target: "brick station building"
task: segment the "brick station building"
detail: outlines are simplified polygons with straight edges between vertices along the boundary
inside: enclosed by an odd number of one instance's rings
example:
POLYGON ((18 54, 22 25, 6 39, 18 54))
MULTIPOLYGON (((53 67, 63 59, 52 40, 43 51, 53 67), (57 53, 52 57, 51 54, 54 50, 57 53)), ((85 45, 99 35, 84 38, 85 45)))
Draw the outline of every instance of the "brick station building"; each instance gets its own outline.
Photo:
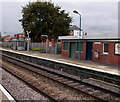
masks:
POLYGON ((94 36, 94 35, 92 36, 84 35, 82 36, 59 36, 59 38, 62 42, 62 54, 60 54, 64 57, 75 59, 82 60, 90 60, 96 62, 111 64, 116 65, 120 65, 120 39, 117 35, 115 36, 111 35, 106 37, 101 35, 94 36))

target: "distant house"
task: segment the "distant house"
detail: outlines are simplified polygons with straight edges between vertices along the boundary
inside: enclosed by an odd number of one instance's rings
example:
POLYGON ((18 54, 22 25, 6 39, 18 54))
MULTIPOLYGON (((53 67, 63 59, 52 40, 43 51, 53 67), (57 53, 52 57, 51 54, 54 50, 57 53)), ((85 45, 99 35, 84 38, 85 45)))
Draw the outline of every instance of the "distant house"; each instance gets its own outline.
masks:
POLYGON ((8 36, 1 37, 3 38, 3 42, 9 42, 22 41, 26 42, 28 40, 27 36, 26 38, 24 33, 17 33, 19 34, 14 34, 14 36, 6 35, 8 36))
POLYGON ((75 25, 71 25, 73 26, 70 26, 70 36, 82 36, 82 32, 83 33, 81 29, 75 25))
POLYGON ((14 36, 6 35, 8 36, 3 36, 2 39, 3 42, 9 42, 14 39, 14 36))
POLYGON ((14 37, 17 39, 25 39, 25 34, 23 33, 16 33, 18 34, 14 34, 14 37))

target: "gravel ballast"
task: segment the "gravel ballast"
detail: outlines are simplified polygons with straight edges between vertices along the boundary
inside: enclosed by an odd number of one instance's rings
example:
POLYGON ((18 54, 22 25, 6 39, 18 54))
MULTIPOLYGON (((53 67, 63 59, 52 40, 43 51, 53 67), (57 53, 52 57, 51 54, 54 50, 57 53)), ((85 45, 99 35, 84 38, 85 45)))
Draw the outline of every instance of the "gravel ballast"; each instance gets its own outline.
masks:
MULTIPOLYGON (((23 75, 22 76, 26 76, 26 74, 29 76, 28 81, 29 82, 29 80, 32 80, 30 79, 30 75, 33 75, 33 77, 34 79, 38 79, 38 78, 43 79, 43 78, 40 78, 40 76, 37 76, 33 74, 33 72, 28 72, 28 73, 26 73, 27 71, 25 71, 25 68, 24 71, 21 70, 23 75), (25 73, 24 72, 25 72, 25 73)), ((105 97, 105 98, 108 98, 109 94, 101 95, 104 98, 105 97)), ((49 81, 46 82, 46 78, 45 81, 42 82, 42 83, 44 85, 43 83, 45 83, 45 85, 49 83, 50 84, 50 82, 49 81)), ((72 92, 66 92, 67 90, 65 91, 65 89, 64 89, 64 95, 65 93, 70 94, 70 93, 73 93, 73 91, 72 92)), ((55 85, 55 83, 54 84, 52 84, 53 87, 55 85)), ((50 86, 47 86, 50 87, 50 89, 53 89, 50 86)), ((15 68, 18 66, 14 65, 15 68)), ((10 70, 13 67, 11 66, 10 70)), ((28 67, 27 65, 25 65, 26 67, 28 67)), ((6 64, 7 66, 10 67, 10 66, 9 66, 6 64)), ((39 83, 41 80, 38 81, 39 83)), ((64 96, 63 94, 60 95, 64 96)), ((57 87, 60 85, 57 85, 57 87)), ((44 88, 44 91, 46 88, 44 88)), ((99 91, 96 92, 99 93, 99 91)), ((97 94, 95 93, 96 96, 97 94)), ((20 67, 19 69, 21 69, 20 67)), ((49 92, 51 92, 50 90, 49 92)), ((37 85, 40 86, 40 85, 37 85)), ((85 98, 88 99, 88 98, 85 98)), ((15 69, 17 71, 17 70, 15 69)), ((53 90, 52 91, 53 92, 53 90)), ((84 98, 82 97, 82 98, 84 98)), ((24 66, 24 65, 23 65, 24 66)), ((14 69, 14 68, 13 68, 14 69)), ((21 73, 21 72, 20 72, 21 73)), ((17 74, 18 75, 18 74, 17 74)), ((27 77, 26 78, 27 78, 27 77)), ((55 87, 54 87, 55 88, 55 87)), ((88 90, 88 89, 87 89, 88 90)), ((48 91, 48 90, 47 90, 48 91)), ((58 90, 57 90, 58 91, 58 90)), ((60 93, 59 93, 60 94, 60 93)), ((58 96, 59 96, 59 95, 58 96)), ((71 96, 72 97, 72 96, 71 96)), ((112 99, 113 99, 113 98, 112 99)), ((84 99, 85 100, 85 99, 84 99)))
POLYGON ((35 91, 29 87, 24 83, 9 73, 3 69, 2 70, 2 85, 4 85, 4 86, 11 94, 16 100, 49 100, 49 99, 43 96, 39 93, 35 91))
POLYGON ((14 67, 12 66, 8 63, 3 63, 3 65, 5 69, 11 71, 9 72, 13 73, 17 75, 20 75, 22 79, 23 79, 28 82, 28 83, 32 85, 38 89, 41 90, 46 93, 53 96, 55 99, 56 101, 56 99, 59 100, 96 100, 90 96, 86 96, 85 94, 81 93, 77 94, 76 91, 74 93, 73 88, 71 91, 67 91, 70 89, 66 88, 61 88, 61 86, 59 87, 60 84, 58 84, 56 82, 56 84, 48 80, 47 81, 46 83, 46 78, 43 78, 42 76, 34 74, 33 72, 26 70, 25 69, 20 67, 18 69, 18 66, 14 66, 14 67), (57 86, 55 85, 57 84, 57 86))

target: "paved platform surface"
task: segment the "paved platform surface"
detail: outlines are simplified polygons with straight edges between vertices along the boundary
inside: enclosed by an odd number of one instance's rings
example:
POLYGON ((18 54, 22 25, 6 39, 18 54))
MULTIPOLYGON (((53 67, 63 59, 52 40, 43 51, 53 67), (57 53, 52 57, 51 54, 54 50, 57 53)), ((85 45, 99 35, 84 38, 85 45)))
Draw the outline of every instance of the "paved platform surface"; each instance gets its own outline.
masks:
POLYGON ((5 88, 0 84, 0 102, 16 102, 13 97, 9 94, 5 88))
POLYGON ((0 88, 0 102, 3 102, 8 100, 8 99, 2 91, 0 88))
MULTIPOLYGON (((47 58, 53 60, 55 60, 65 62, 74 64, 88 67, 93 69, 97 69, 102 70, 109 73, 109 72, 116 73, 118 75, 120 75, 120 66, 110 65, 112 64, 99 63, 91 61, 84 60, 80 60, 68 58, 62 57, 61 55, 57 54, 51 54, 41 53, 37 51, 23 51, 11 50, 13 51, 27 54, 40 57, 47 58)), ((10 50, 12 49, 8 49, 6 50, 10 50)))

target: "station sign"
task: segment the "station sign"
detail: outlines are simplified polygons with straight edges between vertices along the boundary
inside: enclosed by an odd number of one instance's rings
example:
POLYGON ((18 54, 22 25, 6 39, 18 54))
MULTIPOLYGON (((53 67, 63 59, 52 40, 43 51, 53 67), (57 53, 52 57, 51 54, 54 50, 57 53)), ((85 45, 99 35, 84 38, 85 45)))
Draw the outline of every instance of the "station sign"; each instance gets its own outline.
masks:
POLYGON ((101 44, 101 42, 94 42, 94 44, 101 44))
POLYGON ((120 54, 120 43, 115 43, 115 54, 120 54))

